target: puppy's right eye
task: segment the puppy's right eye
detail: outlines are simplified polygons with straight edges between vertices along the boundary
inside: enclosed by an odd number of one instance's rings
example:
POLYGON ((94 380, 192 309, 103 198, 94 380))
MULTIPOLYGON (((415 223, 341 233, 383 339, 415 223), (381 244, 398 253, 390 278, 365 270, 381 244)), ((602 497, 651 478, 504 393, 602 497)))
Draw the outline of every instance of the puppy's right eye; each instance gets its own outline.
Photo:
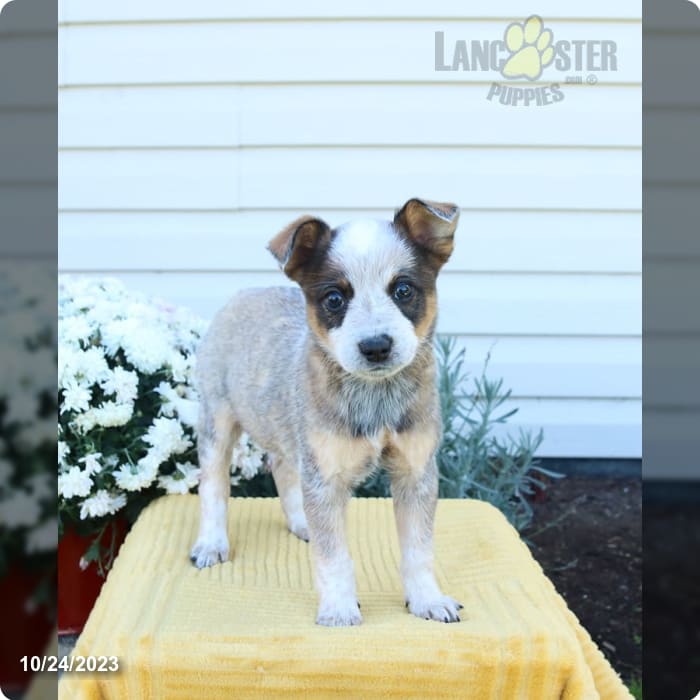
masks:
POLYGON ((335 290, 330 292, 324 297, 323 301, 324 305, 328 310, 332 312, 336 312, 342 309, 345 304, 345 298, 339 291, 335 290))

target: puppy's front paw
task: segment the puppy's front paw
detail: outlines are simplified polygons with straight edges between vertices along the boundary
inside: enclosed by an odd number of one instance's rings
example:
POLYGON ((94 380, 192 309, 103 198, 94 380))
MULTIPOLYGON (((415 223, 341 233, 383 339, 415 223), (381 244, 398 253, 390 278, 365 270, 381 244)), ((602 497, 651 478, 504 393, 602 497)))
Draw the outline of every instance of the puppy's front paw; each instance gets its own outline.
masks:
POLYGON ((229 545, 227 537, 224 535, 217 537, 199 537, 192 549, 190 555, 190 559, 195 566, 200 569, 212 566, 218 563, 227 561, 229 556, 229 545))
POLYGON ((407 601, 407 606, 411 613, 418 617, 448 623, 461 621, 458 612, 463 606, 449 596, 441 595, 425 598, 415 597, 407 601))
POLYGON ((303 541, 308 542, 310 538, 307 523, 305 517, 298 517, 288 519, 288 528, 290 532, 303 541))
POLYGON ((338 601, 323 603, 320 604, 316 621, 317 624, 331 627, 359 625, 363 622, 359 607, 359 603, 354 598, 347 601, 338 601))

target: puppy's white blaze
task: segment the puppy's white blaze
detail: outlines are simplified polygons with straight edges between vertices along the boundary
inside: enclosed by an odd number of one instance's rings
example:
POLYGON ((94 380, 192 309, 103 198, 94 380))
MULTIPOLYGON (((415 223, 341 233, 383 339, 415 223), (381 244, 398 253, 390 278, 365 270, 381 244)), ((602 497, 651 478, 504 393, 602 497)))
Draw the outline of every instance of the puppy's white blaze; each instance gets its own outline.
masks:
POLYGON ((413 257, 408 246, 396 233, 388 221, 366 219, 353 222, 344 225, 339 228, 329 251, 329 259, 344 270, 354 288, 362 288, 364 280, 377 282, 384 281, 388 283, 399 268, 410 266, 413 262, 413 257))
POLYGON ((350 257, 354 254, 362 256, 375 251, 378 239, 385 237, 387 233, 391 233, 391 228, 386 221, 371 219, 361 219, 343 225, 339 228, 333 243, 333 250, 337 252, 340 258, 350 257))

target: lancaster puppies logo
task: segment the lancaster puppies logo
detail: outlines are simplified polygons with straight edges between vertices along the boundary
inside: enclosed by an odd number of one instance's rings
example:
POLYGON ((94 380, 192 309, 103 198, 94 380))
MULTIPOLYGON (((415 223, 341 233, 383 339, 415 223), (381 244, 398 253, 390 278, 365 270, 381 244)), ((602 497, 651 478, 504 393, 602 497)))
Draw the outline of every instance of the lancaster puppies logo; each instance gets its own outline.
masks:
POLYGON ((454 41, 451 52, 443 32, 435 32, 435 71, 498 71, 506 81, 525 81, 525 87, 493 81, 488 91, 487 100, 509 106, 543 106, 553 104, 564 99, 561 83, 585 83, 592 86, 598 82, 598 72, 617 71, 617 44, 610 40, 560 39, 555 41, 553 30, 545 26, 541 17, 534 15, 525 20, 512 22, 506 28, 502 39, 481 41, 461 39, 454 41), (546 81, 548 76, 557 76, 549 85, 526 85, 532 83, 546 81))

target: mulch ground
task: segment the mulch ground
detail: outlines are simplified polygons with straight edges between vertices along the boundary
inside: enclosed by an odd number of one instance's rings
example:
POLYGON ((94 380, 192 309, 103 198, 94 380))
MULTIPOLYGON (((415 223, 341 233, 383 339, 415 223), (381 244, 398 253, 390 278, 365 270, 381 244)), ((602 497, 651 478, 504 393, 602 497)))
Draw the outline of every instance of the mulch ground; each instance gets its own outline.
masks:
POLYGON ((628 684, 633 679, 642 680, 642 528, 641 479, 612 479, 569 476, 550 484, 542 502, 533 504, 535 513, 532 524, 522 535, 529 541, 533 554, 581 622, 615 669, 628 684))

